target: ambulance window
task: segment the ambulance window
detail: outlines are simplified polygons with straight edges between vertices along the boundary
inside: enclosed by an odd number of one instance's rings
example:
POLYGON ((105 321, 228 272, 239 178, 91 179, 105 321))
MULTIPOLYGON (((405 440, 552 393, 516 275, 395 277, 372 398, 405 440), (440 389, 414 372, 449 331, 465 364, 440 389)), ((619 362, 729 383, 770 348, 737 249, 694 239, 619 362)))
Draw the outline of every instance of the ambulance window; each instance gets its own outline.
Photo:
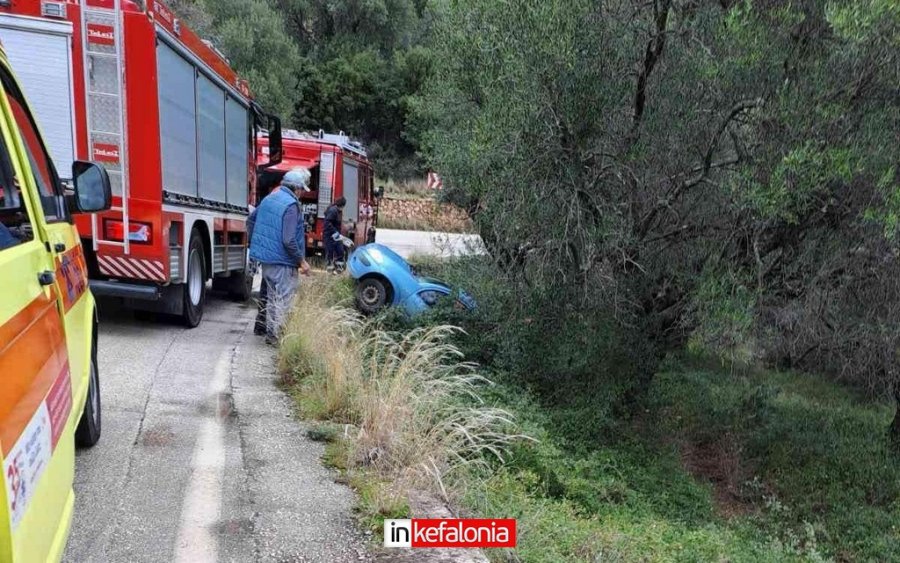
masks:
POLYGON ((4 74, 3 81, 13 115, 19 127, 39 193, 45 217, 48 223, 67 219, 64 202, 59 190, 59 181, 33 119, 28 111, 22 95, 17 85, 4 74))
POLYGON ((22 197, 20 190, 16 181, 8 151, 4 143, 0 142, 0 251, 33 239, 33 232, 22 197))

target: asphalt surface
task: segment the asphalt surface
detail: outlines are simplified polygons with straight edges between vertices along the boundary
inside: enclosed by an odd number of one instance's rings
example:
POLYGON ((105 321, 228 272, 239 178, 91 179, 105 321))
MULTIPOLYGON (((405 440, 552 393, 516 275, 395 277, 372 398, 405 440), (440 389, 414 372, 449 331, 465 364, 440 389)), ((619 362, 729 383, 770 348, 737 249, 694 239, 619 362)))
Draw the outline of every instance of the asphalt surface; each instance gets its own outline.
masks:
POLYGON ((253 308, 210 295, 201 326, 190 331, 166 320, 137 320, 133 314, 110 303, 101 303, 100 362, 103 426, 100 444, 89 450, 81 450, 75 467, 76 509, 65 561, 86 561, 330 561, 338 562, 368 560, 366 535, 360 533, 352 518, 353 492, 334 481, 334 474, 319 463, 323 447, 305 437, 305 426, 294 418, 289 401, 276 386, 273 367, 274 351, 252 334, 253 308))
POLYGON ((376 234, 376 241, 389 247, 405 258, 415 254, 448 257, 485 252, 480 237, 474 234, 443 233, 437 232, 399 230, 383 229, 379 228, 376 234))

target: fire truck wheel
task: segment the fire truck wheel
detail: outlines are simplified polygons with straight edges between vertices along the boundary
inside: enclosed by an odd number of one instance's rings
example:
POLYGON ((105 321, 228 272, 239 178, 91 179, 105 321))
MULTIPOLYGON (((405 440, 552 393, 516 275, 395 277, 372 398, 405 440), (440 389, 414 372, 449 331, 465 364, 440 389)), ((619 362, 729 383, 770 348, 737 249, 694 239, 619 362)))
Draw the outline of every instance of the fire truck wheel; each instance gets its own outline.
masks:
POLYGON ((85 405, 84 410, 75 432, 75 443, 80 447, 93 447, 99 440, 101 432, 101 404, 99 374, 97 366, 96 351, 93 351, 91 361, 88 394, 85 405))
POLYGON ((191 235, 188 253, 188 263, 186 280, 183 286, 183 309, 182 318, 184 323, 191 328, 198 326, 203 318, 203 308, 206 291, 206 281, 204 273, 205 256, 202 240, 198 231, 194 230, 191 235))
POLYGON ((365 314, 373 314, 378 312, 384 307, 387 301, 387 288, 382 280, 375 278, 367 278, 360 281, 357 286, 356 295, 357 304, 360 310, 365 314))

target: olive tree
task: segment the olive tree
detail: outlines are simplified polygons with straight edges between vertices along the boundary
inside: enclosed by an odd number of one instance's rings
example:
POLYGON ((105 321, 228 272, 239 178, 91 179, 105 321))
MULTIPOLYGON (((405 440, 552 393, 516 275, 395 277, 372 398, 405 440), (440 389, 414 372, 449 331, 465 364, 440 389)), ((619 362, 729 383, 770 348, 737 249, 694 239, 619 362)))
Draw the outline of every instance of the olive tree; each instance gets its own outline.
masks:
MULTIPOLYGON (((621 331, 649 345, 655 355, 687 344, 749 362, 760 360, 844 376, 882 395, 896 389, 900 296, 897 291, 898 143, 900 132, 900 7, 890 0, 827 1, 577 0, 452 0, 435 5, 440 14, 434 38, 434 75, 419 107, 424 149, 432 164, 444 174, 449 196, 470 211, 499 269, 529 292, 563 297, 541 301, 542 313, 564 327, 599 313, 614 318, 621 331)), ((634 377, 637 393, 647 386, 652 364, 634 377)))

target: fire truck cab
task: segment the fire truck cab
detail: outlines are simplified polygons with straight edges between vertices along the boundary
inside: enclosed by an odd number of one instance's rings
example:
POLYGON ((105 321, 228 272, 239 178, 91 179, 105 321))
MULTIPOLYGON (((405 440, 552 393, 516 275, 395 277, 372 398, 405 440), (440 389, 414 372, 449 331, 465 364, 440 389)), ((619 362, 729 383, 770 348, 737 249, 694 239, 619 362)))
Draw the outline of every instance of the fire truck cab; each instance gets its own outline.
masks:
MULTIPOLYGON (((375 241, 378 204, 381 193, 374 188, 374 169, 365 149, 359 142, 353 141, 344 133, 330 134, 321 131, 311 134, 290 130, 284 130, 280 163, 267 168, 260 176, 257 194, 259 201, 280 182, 282 176, 289 170, 296 167, 305 167, 311 171, 311 191, 301 196, 307 234, 306 243, 308 253, 315 253, 324 251, 323 233, 325 211, 338 197, 344 197, 347 202, 342 215, 342 232, 358 245, 375 241)), ((270 161, 269 135, 261 133, 259 138, 257 159, 261 166, 270 161)))
POLYGON ((111 206, 111 184, 103 167, 82 161, 69 162, 70 168, 58 174, 43 137, 2 49, 0 51, 0 250, 0 456, 3 485, 0 492, 0 562, 59 561, 64 550, 74 506, 75 445, 94 446, 101 434, 101 411, 99 377, 97 367, 97 327, 95 302, 88 288, 88 275, 82 245, 73 222, 73 214, 103 211, 111 206), (59 174, 69 176, 73 188, 64 187, 59 174))
POLYGON ((277 163, 280 155, 280 121, 268 115, 253 101, 247 82, 236 74, 225 57, 210 43, 200 38, 161 0, 20 0, 0 3, 0 41, 6 44, 10 63, 20 76, 26 95, 33 99, 37 118, 46 129, 49 151, 59 170, 68 170, 75 158, 102 162, 110 175, 114 206, 107 212, 77 218, 94 293, 121 298, 132 307, 179 315, 190 328, 202 320, 207 281, 240 299, 249 299, 252 277, 248 266, 246 226, 249 204, 254 201, 257 178, 256 141, 259 131, 266 130, 274 150, 261 167, 277 163))

